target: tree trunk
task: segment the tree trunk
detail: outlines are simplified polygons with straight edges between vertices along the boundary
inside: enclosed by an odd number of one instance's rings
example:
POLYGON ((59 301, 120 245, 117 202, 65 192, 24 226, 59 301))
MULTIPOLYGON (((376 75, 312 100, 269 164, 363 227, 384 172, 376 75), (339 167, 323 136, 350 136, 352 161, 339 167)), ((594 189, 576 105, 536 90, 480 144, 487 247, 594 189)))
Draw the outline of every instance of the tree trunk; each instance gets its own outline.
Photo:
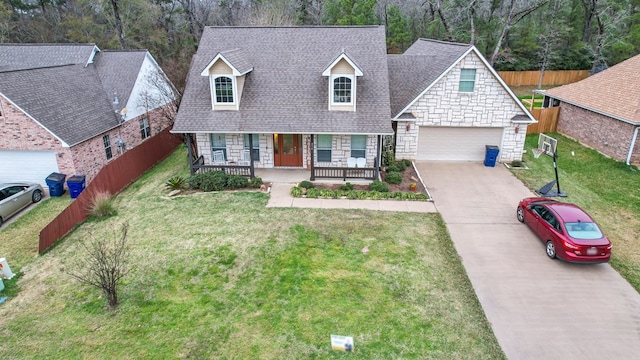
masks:
POLYGON ((591 26, 593 18, 596 13, 597 0, 581 0, 582 5, 584 10, 584 23, 582 41, 588 43, 591 39, 591 26))
POLYGON ((125 50, 125 43, 123 31, 121 18, 120 17, 118 4, 118 0, 111 0, 112 7, 113 7, 115 23, 116 31, 119 39, 121 50, 125 50))
POLYGON ((469 7, 469 11, 470 31, 470 43, 471 45, 475 45, 475 36, 476 32, 475 25, 475 12, 476 0, 474 0, 470 2, 469 7))
POLYGON ((503 29, 496 43, 496 46, 492 55, 490 59, 490 64, 493 66, 497 58, 502 44, 507 35, 512 27, 514 26, 521 20, 536 10, 540 8, 545 5, 548 1, 542 1, 532 5, 525 9, 518 12, 514 14, 515 6, 515 0, 511 0, 509 6, 508 14, 505 20, 503 29))
POLYGON ((599 14, 596 13, 595 16, 597 21, 598 29, 598 35, 596 48, 595 50, 593 63, 591 73, 595 73, 599 65, 600 65, 604 62, 602 58, 602 50, 604 46, 605 36, 604 31, 605 33, 604 25, 601 20, 599 14))
POLYGON ((491 66, 494 66, 495 62, 497 59, 502 43, 508 32, 511 26, 511 19, 512 19, 515 6, 514 7, 515 0, 511 0, 509 6, 508 14, 503 28, 497 41, 489 62, 491 66))

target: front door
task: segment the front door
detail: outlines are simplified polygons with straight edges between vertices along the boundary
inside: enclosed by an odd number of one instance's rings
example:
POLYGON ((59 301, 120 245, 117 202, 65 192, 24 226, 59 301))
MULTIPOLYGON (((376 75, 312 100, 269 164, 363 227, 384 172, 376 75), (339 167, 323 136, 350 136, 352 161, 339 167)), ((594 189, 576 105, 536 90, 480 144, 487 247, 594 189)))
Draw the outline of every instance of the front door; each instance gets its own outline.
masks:
POLYGON ((302 166, 302 135, 298 134, 274 134, 274 166, 302 166))

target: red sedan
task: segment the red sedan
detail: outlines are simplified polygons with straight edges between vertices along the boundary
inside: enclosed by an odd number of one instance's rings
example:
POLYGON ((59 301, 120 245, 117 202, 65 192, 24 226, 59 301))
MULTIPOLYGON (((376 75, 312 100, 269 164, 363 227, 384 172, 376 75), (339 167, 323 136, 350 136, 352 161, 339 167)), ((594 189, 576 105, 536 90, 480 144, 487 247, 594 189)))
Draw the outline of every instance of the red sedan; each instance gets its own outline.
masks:
POLYGON ((563 203, 548 198, 532 197, 521 200, 517 209, 517 219, 528 225, 545 244, 547 256, 552 259, 557 258, 570 262, 597 263, 609 262, 612 245, 595 222, 586 212, 576 205, 568 203, 563 203))

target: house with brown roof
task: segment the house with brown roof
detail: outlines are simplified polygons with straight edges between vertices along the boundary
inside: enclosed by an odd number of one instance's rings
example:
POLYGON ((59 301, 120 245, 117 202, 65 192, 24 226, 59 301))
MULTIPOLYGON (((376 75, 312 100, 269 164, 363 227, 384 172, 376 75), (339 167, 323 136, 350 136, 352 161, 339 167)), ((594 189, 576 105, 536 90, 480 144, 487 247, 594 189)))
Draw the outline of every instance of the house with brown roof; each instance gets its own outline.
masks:
POLYGON ((127 51, 101 51, 95 44, 0 44, 0 127, 4 130, 0 136, 0 182, 19 181, 45 182, 45 178, 54 171, 69 175, 82 174, 90 181, 102 167, 129 149, 133 148, 170 125, 172 121, 170 114, 174 102, 173 87, 149 52, 145 50, 127 51))
POLYGON ((288 168, 309 169, 311 180, 322 177, 377 179, 383 147, 395 140, 396 159, 483 161, 486 144, 501 147, 500 161, 521 160, 527 125, 535 121, 475 48, 469 45, 420 40, 403 55, 386 55, 385 29, 381 26, 329 27, 205 27, 196 55, 193 59, 180 109, 172 132, 186 134, 193 172, 203 169, 221 169, 252 175, 254 168, 288 168))
POLYGON ((544 103, 545 107, 560 106, 557 130, 562 133, 610 157, 628 163, 640 164, 640 142, 638 133, 640 128, 640 54, 578 82, 546 90, 544 103))

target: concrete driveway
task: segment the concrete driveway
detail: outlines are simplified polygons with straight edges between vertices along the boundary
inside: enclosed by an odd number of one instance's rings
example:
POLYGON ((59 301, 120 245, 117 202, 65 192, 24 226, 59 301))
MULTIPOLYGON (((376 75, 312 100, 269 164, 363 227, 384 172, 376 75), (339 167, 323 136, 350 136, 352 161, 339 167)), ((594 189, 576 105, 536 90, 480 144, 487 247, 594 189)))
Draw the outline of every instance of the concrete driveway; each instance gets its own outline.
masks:
POLYGON ((488 320, 501 347, 509 359, 640 359, 640 295, 608 264, 588 265, 570 264, 548 259, 543 245, 527 227, 517 221, 515 214, 517 203, 521 198, 534 195, 501 164, 493 168, 485 167, 480 163, 460 163, 418 162, 417 167, 447 225, 453 241, 488 320))

